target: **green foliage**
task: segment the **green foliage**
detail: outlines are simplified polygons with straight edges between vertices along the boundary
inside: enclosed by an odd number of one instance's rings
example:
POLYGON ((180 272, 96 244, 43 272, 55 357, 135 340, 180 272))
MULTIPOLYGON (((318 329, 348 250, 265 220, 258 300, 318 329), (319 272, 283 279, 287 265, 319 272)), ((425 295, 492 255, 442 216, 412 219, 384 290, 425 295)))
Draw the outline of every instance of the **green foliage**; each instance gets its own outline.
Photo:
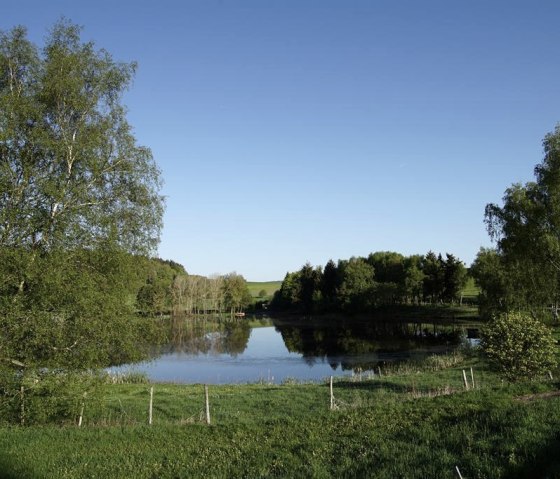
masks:
POLYGON ((45 424, 53 422, 64 423, 76 420, 82 407, 87 405, 90 410, 98 409, 103 395, 102 386, 104 382, 103 374, 94 372, 81 372, 35 369, 18 370, 2 368, 0 374, 2 387, 0 391, 0 410, 2 410, 2 421, 27 425, 45 424))
POLYGON ((479 309, 482 317, 490 318, 498 314, 502 313, 515 306, 517 294, 511 281, 511 277, 507 272, 503 256, 493 249, 481 248, 471 268, 471 273, 477 285, 480 289, 479 298, 479 309))
POLYGON ((341 283, 338 292, 338 299, 343 310, 352 311, 362 311, 368 308, 371 303, 371 298, 374 286, 374 268, 362 258, 351 258, 347 261, 339 261, 338 268, 341 279, 341 283))
POLYGON ((422 256, 418 255, 414 255, 404 259, 405 278, 403 286, 404 296, 414 303, 420 302, 423 296, 423 286, 426 275, 422 269, 422 256))
POLYGON ((553 132, 546 135, 543 141, 544 157, 542 162, 535 167, 535 181, 524 184, 514 184, 505 191, 502 206, 495 204, 487 204, 485 212, 485 220, 489 234, 497 243, 497 253, 500 259, 495 265, 494 280, 488 283, 489 289, 483 288, 483 292, 493 308, 498 309, 505 303, 509 308, 536 309, 552 305, 557 309, 560 299, 560 124, 553 132))
POLYGON ((142 344, 152 341, 156 332, 154 323, 135 316, 133 304, 126 300, 130 293, 130 279, 135 268, 134 258, 120 251, 107 248, 103 250, 55 251, 37 256, 27 269, 25 290, 21 293, 17 292, 17 284, 13 284, 5 276, 1 287, 3 303, 0 318, 0 345, 1 357, 16 359, 28 366, 86 368, 103 366, 138 359, 142 356, 142 344))
POLYGON ((340 276, 336 265, 333 260, 329 260, 325 266, 321 280, 320 288, 325 307, 328 308, 334 309, 337 301, 337 291, 340 285, 340 276))
POLYGON ((141 287, 137 290, 136 301, 136 306, 142 313, 151 315, 162 314, 171 311, 175 299, 173 295, 175 283, 178 277, 185 277, 187 274, 183 266, 175 262, 163 260, 159 258, 138 258, 144 281, 141 287))
POLYGON ((223 299, 225 308, 230 311, 230 313, 242 312, 252 301, 252 297, 247 286, 247 283, 241 274, 239 275, 234 272, 228 274, 223 277, 222 287, 223 299))
POLYGON ((116 62, 108 52, 80 39, 80 28, 62 20, 54 26, 41 49, 29 41, 22 26, 0 35, 0 358, 24 362, 28 368, 41 367, 90 368, 137 356, 137 343, 141 340, 145 324, 133 321, 137 266, 133 255, 152 253, 157 244, 162 223, 163 199, 160 195, 160 173, 148 148, 137 145, 120 99, 133 79, 135 65, 116 62))
POLYGON ((498 316, 485 326, 482 332, 481 344, 484 352, 497 367, 505 378, 513 381, 542 375, 556 367, 556 343, 549 328, 537 320, 526 314, 515 312, 498 316))
POLYGON ((100 242, 114 242, 126 250, 137 253, 153 251, 159 240, 163 203, 158 191, 160 186, 159 172, 149 149, 137 145, 119 100, 132 80, 136 65, 115 62, 106 50, 96 50, 93 43, 80 41, 80 27, 60 21, 54 26, 41 51, 27 39, 25 29, 21 27, 0 35, 0 199, 0 246, 41 250, 56 248, 97 247, 100 242))
POLYGON ((378 252, 370 254, 367 258, 353 257, 348 260, 339 260, 337 264, 330 259, 323 269, 306 264, 299 271, 286 274, 279 291, 275 295, 271 304, 271 309, 298 311, 304 313, 342 311, 355 313, 367 312, 387 306, 417 304, 422 302, 441 303, 454 303, 459 301, 464 287, 467 283, 467 271, 463 263, 451 254, 447 254, 445 260, 431 251, 426 256, 415 255, 407 257, 395 252, 378 252))
POLYGON ((441 255, 436 256, 431 250, 424 258, 422 268, 424 275, 423 285, 425 298, 429 298, 430 302, 454 302, 458 300, 461 290, 465 287, 467 278, 467 272, 463 263, 447 252, 445 261, 441 255))

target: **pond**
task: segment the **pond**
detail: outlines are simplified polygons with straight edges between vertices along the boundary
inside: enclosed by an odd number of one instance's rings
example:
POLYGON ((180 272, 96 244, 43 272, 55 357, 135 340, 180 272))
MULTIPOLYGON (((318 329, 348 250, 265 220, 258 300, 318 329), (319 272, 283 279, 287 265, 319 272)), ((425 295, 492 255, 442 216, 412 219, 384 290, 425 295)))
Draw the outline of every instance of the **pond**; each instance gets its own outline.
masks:
POLYGON ((342 320, 306 319, 287 321, 267 319, 254 320, 242 319, 217 320, 186 318, 175 318, 168 323, 168 341, 165 345, 153 348, 151 360, 110 369, 114 374, 128 371, 145 372, 152 381, 184 383, 220 384, 265 382, 270 383, 280 383, 291 380, 306 381, 318 381, 329 377, 374 371, 390 362, 422 358, 431 354, 441 354, 455 350, 465 335, 465 329, 459 326, 433 323, 403 322, 377 322, 342 320))

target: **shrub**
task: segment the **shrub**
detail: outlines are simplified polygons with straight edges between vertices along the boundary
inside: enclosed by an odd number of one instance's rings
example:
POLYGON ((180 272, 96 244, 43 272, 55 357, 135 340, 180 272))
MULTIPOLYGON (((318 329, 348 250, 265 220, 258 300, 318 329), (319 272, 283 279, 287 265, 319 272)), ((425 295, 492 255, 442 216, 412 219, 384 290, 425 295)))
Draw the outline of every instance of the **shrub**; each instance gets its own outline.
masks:
POLYGON ((556 366, 555 349, 555 341, 552 336, 550 329, 541 322, 524 313, 516 312, 501 315, 494 318, 482 331, 481 345, 484 352, 487 356, 497 367, 503 376, 509 380, 514 380, 530 378, 545 373, 556 366))
POLYGON ((90 412, 99 408, 102 398, 102 375, 94 371, 68 371, 28 369, 19 371, 7 368, 0 368, 0 375, 0 421, 30 425, 52 423, 65 423, 76 421, 83 406, 87 407, 90 412))

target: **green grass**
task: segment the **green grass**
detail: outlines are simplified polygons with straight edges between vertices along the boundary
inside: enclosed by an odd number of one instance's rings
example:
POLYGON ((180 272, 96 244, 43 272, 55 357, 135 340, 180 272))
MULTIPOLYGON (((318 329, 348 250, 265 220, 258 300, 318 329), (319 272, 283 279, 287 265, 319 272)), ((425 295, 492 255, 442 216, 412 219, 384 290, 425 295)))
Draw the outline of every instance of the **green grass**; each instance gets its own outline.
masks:
POLYGON ((267 297, 271 298, 275 291, 279 290, 282 283, 282 281, 269 281, 267 282, 247 282, 248 287, 251 294, 254 298, 257 298, 259 294, 262 290, 266 291, 267 297))
POLYGON ((329 384, 310 384, 209 386, 212 426, 204 425, 204 387, 199 385, 154 384, 154 424, 146 425, 150 384, 108 384, 104 403, 93 411, 86 408, 84 425, 66 424, 30 427, 5 426, 0 428, 0 476, 6 478, 102 478, 283 477, 358 477, 395 478, 456 477, 455 465, 467 478, 560 477, 560 397, 520 402, 519 396, 553 390, 559 385, 547 381, 505 385, 477 359, 459 357, 381 370, 383 376, 363 381, 340 379, 334 383, 334 395, 340 409, 329 411, 329 384), (478 389, 467 391, 463 389, 462 369, 473 366, 478 389))
POLYGON ((478 297, 478 295, 480 292, 480 288, 475 284, 474 279, 475 278, 469 277, 468 276, 467 283, 464 289, 461 291, 464 299, 466 298, 470 298, 474 299, 478 297))

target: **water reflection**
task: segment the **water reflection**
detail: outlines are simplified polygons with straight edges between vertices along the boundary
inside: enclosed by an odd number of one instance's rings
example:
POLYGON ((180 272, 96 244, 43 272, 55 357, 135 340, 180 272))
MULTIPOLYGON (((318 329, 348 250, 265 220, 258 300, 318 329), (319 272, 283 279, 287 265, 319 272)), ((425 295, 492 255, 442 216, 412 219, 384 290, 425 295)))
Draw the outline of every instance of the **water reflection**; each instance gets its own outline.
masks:
POLYGON ((235 319, 220 319, 174 317, 169 324, 168 337, 170 341, 158 350, 158 354, 181 353, 193 355, 204 354, 227 354, 233 357, 243 353, 247 347, 251 331, 251 326, 247 321, 235 319))
POLYGON ((244 353, 248 345, 253 327, 273 325, 281 337, 288 353, 299 353, 304 361, 311 366, 318 362, 328 362, 334 370, 340 366, 344 369, 360 368, 365 369, 371 368, 384 361, 409 358, 429 353, 445 352, 456 346, 460 340, 461 331, 453 326, 434 323, 342 320, 330 321, 323 319, 319 321, 291 321, 271 319, 250 322, 244 319, 202 318, 176 318, 169 323, 168 343, 153 353, 157 356, 162 354, 181 353, 191 355, 228 355, 234 358, 244 353))
POLYGON ((461 331, 451 326, 430 323, 376 322, 338 319, 330 321, 324 318, 314 321, 309 319, 288 321, 275 319, 176 318, 165 323, 167 342, 164 346, 154 347, 151 361, 134 365, 134 369, 146 372, 151 380, 209 384, 266 381, 279 382, 291 378, 302 380, 320 380, 332 375, 338 376, 348 374, 348 371, 367 371, 385 363, 449 351, 459 343, 461 331))
POLYGON ((428 354, 448 352, 460 342, 461 331, 453 327, 434 323, 373 322, 359 321, 340 321, 317 324, 287 324, 276 321, 275 325, 289 351, 300 353, 310 366, 318 361, 327 361, 334 370, 340 366, 343 370, 356 369, 368 370, 388 361, 407 359, 428 354))

